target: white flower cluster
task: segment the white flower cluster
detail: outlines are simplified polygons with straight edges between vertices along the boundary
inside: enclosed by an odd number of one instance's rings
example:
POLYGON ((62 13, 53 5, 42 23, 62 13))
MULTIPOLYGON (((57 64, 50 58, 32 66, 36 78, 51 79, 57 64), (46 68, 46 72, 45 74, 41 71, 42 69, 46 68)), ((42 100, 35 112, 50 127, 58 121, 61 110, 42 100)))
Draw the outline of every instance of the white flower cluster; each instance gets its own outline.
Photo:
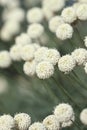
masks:
POLYGON ((59 59, 58 66, 59 70, 65 73, 66 74, 73 70, 76 65, 83 65, 84 66, 85 64, 85 71, 87 74, 87 62, 86 64, 87 60, 87 50, 83 48, 77 48, 79 49, 75 49, 71 54, 71 55, 68 54, 63 56, 59 59))
POLYGON ((5 115, 7 114, 0 116, 0 130, 13 130, 11 129, 17 130, 15 129, 22 130, 27 130, 29 127, 31 123, 31 118, 28 114, 24 113, 18 113, 20 114, 16 114, 14 117, 14 118, 10 115, 5 115))
POLYGON ((75 119, 75 115, 72 107, 68 104, 63 103, 61 104, 60 104, 57 106, 56 107, 53 114, 46 117, 42 122, 43 123, 37 122, 33 123, 29 128, 29 130, 60 130, 60 128, 67 127, 71 126, 73 123, 75 119))
POLYGON ((25 13, 23 9, 21 7, 20 9, 20 4, 19 0, 13 0, 15 1, 9 0, 0 0, 0 1, 2 4, 3 5, 7 7, 6 9, 5 7, 2 13, 2 18, 3 22, 4 22, 2 27, 1 30, 0 35, 2 36, 0 36, 2 40, 6 41, 10 41, 13 37, 14 36, 20 32, 21 24, 21 23, 24 19, 25 17, 25 13))
POLYGON ((67 127, 72 125, 74 120, 75 120, 75 116, 73 110, 73 109, 69 104, 61 103, 63 104, 59 104, 58 107, 57 105, 54 111, 54 114, 52 115, 47 116, 42 122, 36 122, 32 124, 31 123, 31 118, 28 114, 24 113, 20 113, 16 114, 13 118, 11 115, 7 115, 5 114, 0 116, 0 130, 13 130, 11 129, 17 130, 15 129, 22 130, 60 130, 60 128, 67 127))

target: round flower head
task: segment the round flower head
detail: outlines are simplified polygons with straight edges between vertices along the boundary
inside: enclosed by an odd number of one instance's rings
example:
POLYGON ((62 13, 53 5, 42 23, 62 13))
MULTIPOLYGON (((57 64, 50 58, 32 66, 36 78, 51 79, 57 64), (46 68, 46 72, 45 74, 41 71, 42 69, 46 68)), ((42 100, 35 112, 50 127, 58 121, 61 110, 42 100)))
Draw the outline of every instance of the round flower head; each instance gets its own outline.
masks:
POLYGON ((41 62, 43 59, 45 54, 48 49, 47 47, 41 47, 38 49, 37 50, 34 55, 36 63, 37 62, 41 62))
POLYGON ((84 125, 87 125, 87 108, 83 109, 80 115, 80 119, 81 121, 84 125))
POLYGON ((62 16, 64 21, 68 23, 71 23, 75 21, 77 17, 76 14, 75 9, 72 7, 69 7, 65 8, 62 12, 61 16, 62 16))
POLYGON ((55 49, 49 49, 45 52, 44 56, 44 60, 47 61, 48 61, 54 65, 56 65, 59 60, 60 56, 60 53, 55 49))
POLYGON ((10 49, 10 56, 12 60, 16 61, 20 61, 21 59, 21 52, 22 46, 18 45, 13 45, 10 49))
MULTIPOLYGON (((15 123, 13 117, 9 115, 4 115, 0 116, 0 126, 6 127, 10 129, 9 130, 15 127, 15 123)), ((1 129, 0 128, 0 130, 1 130, 1 129)))
POLYGON ((65 0, 51 0, 48 2, 47 0, 43 0, 43 6, 47 7, 49 9, 54 12, 57 11, 61 10, 65 5, 65 0))
POLYGON ((21 58, 26 61, 27 60, 32 60, 34 57, 34 53, 35 49, 33 45, 24 45, 26 46, 22 47, 21 54, 21 58))
POLYGON ((54 16, 54 17, 50 19, 49 24, 49 28, 52 32, 56 32, 57 29, 59 25, 63 24, 64 22, 61 16, 54 16))
POLYGON ((74 60, 75 60, 78 65, 80 65, 84 64, 87 60, 87 50, 83 48, 78 48, 80 49, 76 49, 72 52, 72 56, 74 60))
POLYGON ((37 76, 41 79, 46 79, 51 77, 54 73, 54 67, 53 66, 50 62, 44 61, 40 62, 36 67, 36 72, 37 76))
POLYGON ((72 38, 73 33, 73 29, 71 25, 64 23, 66 24, 62 24, 57 28, 56 35, 59 39, 64 40, 72 38))
POLYGON ((0 38, 4 41, 10 41, 12 37, 12 34, 11 36, 10 31, 9 33, 7 29, 3 27, 0 31, 0 38))
POLYGON ((66 56, 62 56, 59 60, 58 65, 59 70, 65 73, 67 73, 73 70, 75 66, 75 62, 71 55, 64 55, 66 56))
POLYGON ((4 27, 12 37, 14 35, 18 33, 19 33, 20 29, 20 25, 17 21, 9 20, 5 23, 4 27))
POLYGON ((33 59, 33 61, 28 61, 24 63, 23 69, 25 74, 29 76, 33 76, 35 74, 36 70, 36 63, 33 59))
POLYGON ((5 51, 1 51, 0 54, 0 68, 8 68, 11 64, 11 58, 9 54, 9 52, 4 50, 5 51))
POLYGON ((20 114, 16 114, 14 118, 15 122, 16 125, 19 130, 27 130, 31 123, 31 118, 28 114, 24 113, 18 113, 20 114))
POLYGON ((45 126, 41 123, 40 122, 36 122, 32 124, 29 128, 29 130, 46 130, 45 126))
POLYGON ((55 115, 50 115, 46 117, 43 121, 44 126, 48 129, 46 130, 59 130, 60 129, 60 125, 55 115))
POLYGON ((86 48, 87 46, 87 35, 84 40, 85 44, 86 48))
POLYGON ((24 45, 28 44, 32 42, 29 36, 27 35, 29 34, 23 33, 21 35, 16 37, 15 42, 17 45, 24 45))
POLYGON ((73 109, 69 104, 63 103, 61 104, 60 104, 57 106, 56 107, 54 111, 54 113, 60 123, 71 121, 71 120, 74 115, 73 109))
MULTIPOLYGON (((22 22, 23 21, 25 17, 25 13, 23 9, 21 8, 15 8, 12 10, 11 8, 11 11, 9 11, 5 18, 7 20, 12 20, 18 22, 22 22)), ((8 2, 9 4, 11 0, 8 2)))
POLYGON ((87 20, 87 4, 84 3, 84 4, 79 5, 79 6, 76 12, 79 19, 82 20, 87 20))
POLYGON ((41 8, 35 7, 31 9, 27 12, 27 18, 28 22, 33 23, 41 22, 43 19, 43 12, 41 8))
POLYGON ((28 34, 31 38, 36 39, 40 37, 43 33, 44 32, 44 28, 41 24, 35 23, 30 25, 29 24, 28 33, 28 34))

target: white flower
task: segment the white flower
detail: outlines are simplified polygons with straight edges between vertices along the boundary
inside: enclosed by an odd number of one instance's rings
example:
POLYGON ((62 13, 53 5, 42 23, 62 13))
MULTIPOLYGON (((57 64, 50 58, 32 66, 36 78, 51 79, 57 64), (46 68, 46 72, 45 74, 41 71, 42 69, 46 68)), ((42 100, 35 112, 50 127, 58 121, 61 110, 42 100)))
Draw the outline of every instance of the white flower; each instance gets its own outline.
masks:
POLYGON ((49 0, 43 0, 43 6, 44 6, 53 11, 54 13, 54 11, 58 11, 62 9, 65 5, 65 0, 53 0, 47 1, 49 0))
POLYGON ((12 18, 12 20, 9 20, 5 23, 3 28, 8 31, 8 33, 12 36, 18 33, 19 33, 20 29, 20 25, 16 20, 15 22, 12 18))
POLYGON ((53 16, 54 15, 52 11, 48 8, 44 6, 42 7, 43 13, 44 15, 47 20, 50 20, 53 16))
POLYGON ((14 8, 13 10, 9 11, 7 17, 6 15, 6 20, 12 20, 16 22, 20 22, 24 20, 25 17, 25 13, 23 9, 21 8, 14 8))
POLYGON ((50 115, 46 117, 43 121, 44 126, 48 129, 46 130, 59 130, 60 129, 60 125, 55 115, 50 115))
POLYGON ((48 61, 54 65, 56 65, 59 60, 60 56, 60 53, 55 49, 49 49, 45 52, 44 56, 44 60, 47 61, 48 61))
POLYGON ((36 63, 33 59, 33 61, 28 61, 24 63, 23 69, 25 74, 29 76, 33 76, 35 74, 36 70, 36 63))
POLYGON ((84 40, 85 44, 86 48, 87 46, 87 35, 84 40))
POLYGON ((71 121, 74 115, 74 113, 73 109, 69 104, 63 103, 61 104, 60 104, 57 106, 56 107, 54 111, 54 113, 60 123, 63 123, 71 121))
POLYGON ((54 73, 54 68, 52 64, 50 62, 46 61, 43 61, 39 63, 36 67, 36 73, 39 78, 42 79, 50 78, 54 73))
POLYGON ((44 32, 44 28, 41 24, 35 23, 33 24, 31 24, 28 28, 28 33, 30 37, 35 39, 40 37, 43 33, 44 32))
POLYGON ((80 118, 81 122, 85 125, 87 125, 87 108, 85 108, 85 110, 84 108, 80 114, 80 118))
POLYGON ((21 54, 21 58, 26 61, 28 60, 32 60, 34 57, 34 55, 35 49, 33 45, 26 45, 22 47, 21 54))
POLYGON ((41 22, 43 19, 43 12, 41 8, 35 7, 31 9, 27 12, 27 18, 28 22, 33 23, 41 22))
POLYGON ((31 123, 31 118, 28 114, 24 113, 18 113, 20 114, 16 114, 14 118, 16 125, 19 130, 27 130, 31 123))
POLYGON ((1 51, 0 54, 0 68, 6 68, 10 66, 11 64, 11 58, 9 54, 9 52, 4 50, 5 51, 1 51))
POLYGON ((22 33, 21 35, 16 37, 15 42, 17 45, 23 45, 28 44, 32 42, 30 37, 29 37, 27 33, 22 33))
POLYGON ((45 54, 48 49, 47 47, 41 47, 38 49, 37 50, 34 55, 36 63, 37 62, 39 62, 43 60, 45 54))
POLYGON ((59 60, 58 65, 59 70, 65 73, 67 73, 73 70, 75 66, 75 62, 71 55, 64 55, 66 56, 62 56, 59 60))
POLYGON ((62 12, 61 16, 62 16, 64 21, 68 23, 71 23, 75 21, 77 17, 76 14, 75 9, 72 7, 69 7, 65 8, 62 12))
POLYGON ((13 45, 10 49, 10 56, 12 59, 12 60, 16 61, 20 61, 21 59, 21 52, 22 46, 18 45, 14 44, 16 45, 13 45))
POLYGON ((9 115, 4 115, 0 116, 0 126, 6 127, 10 129, 14 128, 15 127, 15 123, 13 117, 9 115))
POLYGON ((84 4, 79 5, 79 6, 76 12, 79 19, 82 20, 87 20, 87 4, 84 3, 84 4))
POLYGON ((55 16, 51 18, 49 22, 49 28, 52 32, 56 32, 57 29, 59 25, 63 24, 64 22, 61 16, 55 16))
POLYGON ((40 122, 36 122, 34 123, 30 126, 28 130, 46 130, 45 126, 41 123, 40 122))
POLYGON ((0 37, 3 41, 10 41, 12 37, 13 36, 9 33, 11 32, 7 32, 9 31, 4 27, 0 30, 1 31, 0 34, 1 32, 0 37))
POLYGON ((6 92, 7 92, 8 88, 8 84, 7 80, 3 77, 0 77, 0 94, 2 94, 6 92))
POLYGON ((67 24, 62 24, 57 28, 56 35, 59 39, 64 40, 72 38, 73 33, 73 29, 71 25, 67 24))
POLYGON ((87 60, 87 50, 83 48, 78 48, 80 49, 76 49, 72 52, 72 56, 78 65, 80 65, 84 64, 87 60))

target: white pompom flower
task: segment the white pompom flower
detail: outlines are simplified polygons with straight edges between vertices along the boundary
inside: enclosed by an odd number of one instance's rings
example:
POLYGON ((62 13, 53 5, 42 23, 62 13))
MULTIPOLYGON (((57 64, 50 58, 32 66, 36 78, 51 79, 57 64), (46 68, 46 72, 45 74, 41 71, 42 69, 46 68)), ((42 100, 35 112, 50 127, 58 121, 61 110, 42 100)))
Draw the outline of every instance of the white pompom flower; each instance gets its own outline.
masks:
POLYGON ((36 67, 36 73, 38 77, 38 78, 42 79, 46 79, 51 77, 54 73, 54 68, 52 64, 50 62, 46 61, 43 61, 39 63, 38 64, 36 67))
POLYGON ((84 66, 85 73, 87 74, 87 61, 84 66))
POLYGON ((56 35, 59 39, 64 40, 72 38, 73 33, 73 29, 71 25, 64 23, 66 24, 62 24, 57 28, 56 35))
POLYGON ((72 56, 67 54, 68 55, 63 56, 59 59, 58 66, 59 70, 65 73, 66 74, 73 70, 76 64, 75 65, 75 61, 72 56))
POLYGON ((9 52, 5 50, 1 51, 0 52, 0 68, 8 68, 11 64, 11 58, 9 52))
POLYGON ((37 50, 34 54, 35 60, 37 62, 41 62, 44 58, 44 56, 46 52, 48 49, 47 47, 41 47, 38 49, 37 50))
POLYGON ((45 52, 43 60, 44 59, 46 61, 48 61, 54 65, 56 65, 59 60, 60 56, 60 53, 55 49, 49 49, 45 52))
POLYGON ((74 112, 72 107, 71 106, 71 105, 64 103, 60 104, 59 105, 55 107, 54 114, 57 118, 59 122, 63 124, 64 125, 63 123, 71 121, 74 115, 74 112))
POLYGON ((31 9, 27 12, 27 21, 31 23, 35 23, 40 22, 42 21, 44 16, 43 13, 42 9, 37 7, 35 7, 31 9))
POLYGON ((43 6, 47 7, 49 9, 54 12, 57 11, 61 10, 65 5, 65 0, 50 0, 48 3, 48 0, 43 0, 43 6))
POLYGON ((61 16, 55 16, 51 18, 49 22, 49 28, 52 32, 56 32, 56 31, 59 26, 60 25, 64 23, 64 22, 61 16))
MULTIPOLYGON (((6 127, 10 129, 9 130, 15 127, 15 122, 13 117, 9 115, 4 115, 0 116, 0 126, 6 127)), ((0 130, 1 130, 1 129, 0 128, 0 130)))
POLYGON ((30 45, 26 45, 22 47, 21 54, 21 58, 25 61, 32 60, 34 58, 34 54, 35 50, 34 46, 29 44, 30 45))
POLYGON ((78 19, 83 20, 87 20, 87 4, 84 3, 80 5, 79 6, 76 12, 77 14, 78 19))
POLYGON ((25 45, 31 43, 32 43, 31 39, 28 35, 27 33, 22 33, 21 35, 16 37, 15 42, 17 45, 25 45))
POLYGON ((72 56, 74 60, 75 60, 78 65, 80 65, 85 64, 85 63, 87 60, 87 50, 83 48, 78 48, 80 49, 76 49, 72 52, 72 56))
POLYGON ((63 10, 61 15, 64 21, 68 23, 70 23, 74 22, 77 18, 75 10, 73 7, 68 7, 63 10))
POLYGON ((36 63, 33 59, 33 61, 28 61, 24 63, 23 69, 25 74, 29 76, 31 76, 35 75, 36 69, 36 63))
POLYGON ((41 123, 40 122, 36 122, 34 123, 30 126, 28 130, 46 130, 45 126, 41 123))
POLYGON ((10 49, 10 56, 12 60, 16 61, 20 61, 21 59, 21 52, 22 46, 18 45, 14 44, 16 45, 13 45, 10 49))
POLYGON ((60 130, 60 123, 58 121, 57 117, 54 115, 50 115, 46 117, 43 121, 44 126, 48 129, 46 130, 60 130))
POLYGON ((21 130, 27 130, 29 127, 31 123, 31 118, 28 114, 24 113, 18 113, 20 114, 16 114, 14 117, 15 123, 18 129, 21 130))
POLYGON ((81 122, 85 125, 87 125, 87 108, 85 108, 85 110, 84 108, 80 114, 80 118, 81 122))
POLYGON ((32 23, 34 24, 29 25, 28 30, 29 31, 27 31, 29 36, 33 39, 37 39, 38 38, 42 35, 44 31, 44 27, 40 24, 36 23, 32 23))

